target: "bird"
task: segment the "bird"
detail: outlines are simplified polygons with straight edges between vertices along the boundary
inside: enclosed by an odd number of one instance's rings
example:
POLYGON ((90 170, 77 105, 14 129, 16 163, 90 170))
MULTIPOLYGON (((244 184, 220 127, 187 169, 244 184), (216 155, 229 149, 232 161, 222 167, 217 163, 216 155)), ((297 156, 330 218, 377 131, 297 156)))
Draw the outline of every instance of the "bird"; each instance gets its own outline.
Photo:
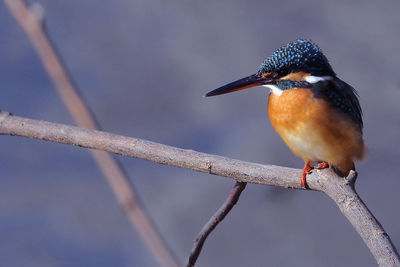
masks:
POLYGON ((356 90, 351 86, 337 77, 328 60, 321 50, 319 46, 309 39, 296 39, 278 49, 263 61, 256 73, 227 84, 207 93, 206 97, 220 95, 257 86, 263 86, 269 88, 268 107, 268 113, 270 121, 274 129, 293 153, 305 161, 300 183, 301 187, 308 188, 306 177, 314 168, 321 169, 331 167, 342 177, 346 177, 351 170, 355 170, 354 162, 362 160, 366 152, 366 148, 363 139, 363 126, 362 111, 356 90))

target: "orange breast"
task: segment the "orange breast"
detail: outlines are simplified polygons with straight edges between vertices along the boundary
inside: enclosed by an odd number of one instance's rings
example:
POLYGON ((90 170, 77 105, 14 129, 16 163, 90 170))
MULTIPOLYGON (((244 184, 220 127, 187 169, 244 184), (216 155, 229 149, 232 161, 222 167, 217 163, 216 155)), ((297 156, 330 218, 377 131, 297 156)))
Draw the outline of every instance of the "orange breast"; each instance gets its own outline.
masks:
POLYGON ((304 88, 294 88, 289 90, 284 90, 280 96, 271 93, 269 98, 268 109, 270 119, 273 126, 293 153, 297 155, 306 161, 325 161, 334 166, 344 166, 345 172, 352 166, 354 160, 361 159, 365 151, 361 132, 353 125, 351 120, 341 113, 332 107, 324 100, 320 98, 314 98, 311 90, 304 88))

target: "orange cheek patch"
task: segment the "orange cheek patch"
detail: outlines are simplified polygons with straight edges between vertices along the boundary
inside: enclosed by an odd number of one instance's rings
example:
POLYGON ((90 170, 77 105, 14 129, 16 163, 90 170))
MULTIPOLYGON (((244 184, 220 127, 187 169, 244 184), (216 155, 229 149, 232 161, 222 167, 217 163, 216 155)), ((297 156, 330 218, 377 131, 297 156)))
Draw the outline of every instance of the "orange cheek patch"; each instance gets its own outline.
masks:
POLYGON ((280 78, 279 80, 281 81, 282 80, 301 81, 305 81, 305 78, 310 75, 310 73, 302 72, 294 72, 296 73, 291 73, 285 76, 280 78))
POLYGON ((268 72, 266 73, 262 73, 262 75, 261 75, 263 78, 270 77, 270 75, 273 73, 268 72))

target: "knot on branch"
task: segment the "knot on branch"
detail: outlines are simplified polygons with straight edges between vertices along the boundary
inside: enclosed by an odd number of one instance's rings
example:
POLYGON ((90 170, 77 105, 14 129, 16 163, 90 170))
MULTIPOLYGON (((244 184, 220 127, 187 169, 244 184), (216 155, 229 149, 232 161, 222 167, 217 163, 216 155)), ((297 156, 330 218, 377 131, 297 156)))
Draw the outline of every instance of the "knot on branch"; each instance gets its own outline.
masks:
POLYGON ((0 110, 0 127, 2 123, 8 116, 12 116, 12 114, 6 111, 0 110))
POLYGON ((351 170, 348 176, 346 177, 345 178, 346 183, 350 185, 354 188, 354 187, 358 174, 355 170, 351 170))
POLYGON ((309 175, 307 177, 307 181, 311 189, 317 190, 325 193, 334 187, 341 186, 341 187, 346 186, 350 186, 354 191, 355 182, 357 178, 357 172, 352 169, 347 177, 343 177, 338 174, 334 168, 328 168, 330 169, 315 170, 309 175))
POLYGON ((211 174, 212 164, 210 160, 207 160, 206 163, 206 167, 208 171, 209 174, 211 174))

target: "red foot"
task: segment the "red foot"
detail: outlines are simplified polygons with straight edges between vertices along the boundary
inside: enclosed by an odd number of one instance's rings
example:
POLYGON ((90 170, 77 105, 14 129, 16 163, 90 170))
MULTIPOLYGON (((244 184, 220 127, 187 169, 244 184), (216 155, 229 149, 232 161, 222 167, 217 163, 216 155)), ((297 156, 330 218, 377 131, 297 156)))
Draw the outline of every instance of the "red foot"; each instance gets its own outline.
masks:
POLYGON ((311 166, 309 162, 305 162, 305 164, 303 170, 302 176, 300 182, 301 187, 306 188, 308 188, 306 180, 306 175, 314 168, 312 167, 311 166))
POLYGON ((323 161, 323 162, 316 166, 315 168, 318 169, 322 169, 330 167, 329 166, 329 164, 327 162, 323 161))

